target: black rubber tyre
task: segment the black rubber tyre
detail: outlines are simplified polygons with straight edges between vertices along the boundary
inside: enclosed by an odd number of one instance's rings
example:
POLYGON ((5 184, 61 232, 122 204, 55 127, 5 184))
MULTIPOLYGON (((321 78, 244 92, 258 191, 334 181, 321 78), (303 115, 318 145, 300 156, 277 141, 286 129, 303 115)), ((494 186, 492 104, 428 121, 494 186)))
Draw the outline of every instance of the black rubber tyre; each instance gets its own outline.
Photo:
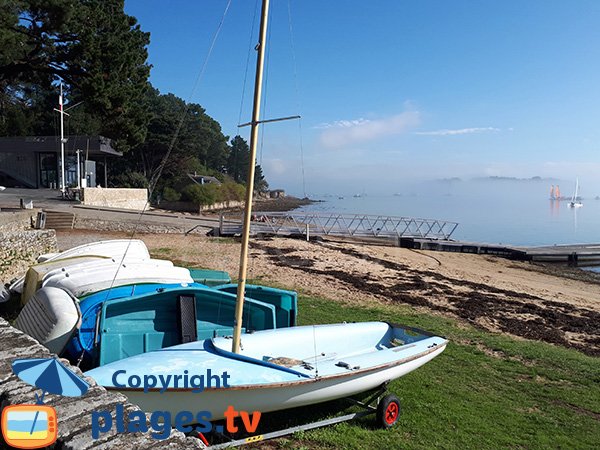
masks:
POLYGON ((395 425, 399 419, 401 412, 400 400, 393 394, 387 394, 378 403, 376 416, 378 425, 385 429, 389 428, 395 425))

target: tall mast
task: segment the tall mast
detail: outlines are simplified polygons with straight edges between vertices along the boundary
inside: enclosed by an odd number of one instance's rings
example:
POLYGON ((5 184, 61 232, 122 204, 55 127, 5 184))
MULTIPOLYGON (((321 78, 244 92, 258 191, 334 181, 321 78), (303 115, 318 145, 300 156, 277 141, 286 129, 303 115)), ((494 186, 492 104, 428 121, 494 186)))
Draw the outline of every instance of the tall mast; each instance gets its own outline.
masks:
POLYGON ((255 164, 256 158, 256 151, 258 139, 258 129, 260 121, 260 109, 263 78, 263 71, 266 42, 266 35, 268 23, 268 18, 269 0, 262 0, 262 10, 260 27, 255 81, 253 110, 251 126, 250 151, 245 202, 245 209, 243 223, 237 296, 235 316, 233 342, 232 347, 232 352, 239 353, 246 280, 249 238, 254 185, 255 164))
POLYGON ((64 118, 63 103, 63 93, 62 80, 60 86, 59 106, 60 120, 60 130, 61 136, 60 135, 61 150, 61 191, 64 195, 66 186, 65 179, 65 165, 64 142, 64 121, 63 116, 64 118))

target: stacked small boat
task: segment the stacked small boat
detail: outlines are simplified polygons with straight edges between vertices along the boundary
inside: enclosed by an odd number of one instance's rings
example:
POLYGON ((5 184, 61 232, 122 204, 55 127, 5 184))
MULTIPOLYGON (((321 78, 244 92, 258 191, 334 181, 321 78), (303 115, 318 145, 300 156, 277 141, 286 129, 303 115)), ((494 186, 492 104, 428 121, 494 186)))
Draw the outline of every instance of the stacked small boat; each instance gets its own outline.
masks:
MULTIPOLYGON (((79 362, 89 368, 170 346, 212 337, 231 335, 233 327, 236 285, 229 284, 229 276, 223 272, 177 267, 170 261, 151 258, 147 248, 141 240, 112 240, 83 245, 58 254, 43 255, 18 279, 9 286, 9 292, 18 296, 23 307, 14 325, 35 338, 53 352, 79 362), (211 279, 226 283, 210 287, 197 281, 207 282, 211 279)), ((246 290, 248 298, 244 312, 244 330, 251 331, 295 325, 297 306, 296 292, 256 286, 249 286, 246 290)))

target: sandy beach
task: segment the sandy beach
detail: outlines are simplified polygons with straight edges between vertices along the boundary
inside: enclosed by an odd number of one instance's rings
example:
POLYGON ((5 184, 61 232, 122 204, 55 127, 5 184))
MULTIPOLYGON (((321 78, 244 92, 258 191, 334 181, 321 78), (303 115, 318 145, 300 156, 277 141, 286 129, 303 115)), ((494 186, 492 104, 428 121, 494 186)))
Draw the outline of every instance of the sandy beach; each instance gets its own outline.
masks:
MULTIPOLYGON (((251 246, 248 278, 252 281, 296 290, 302 294, 325 298, 346 304, 401 303, 423 312, 453 317, 492 332, 505 333, 520 338, 539 340, 576 349, 588 355, 600 356, 600 276, 582 270, 512 261, 495 257, 478 255, 417 251, 399 248, 331 242, 307 242, 300 240, 276 238, 252 241, 251 246)), ((182 265, 228 271, 235 280, 239 261, 239 243, 231 239, 219 239, 197 236, 140 234, 136 237, 144 240, 154 257, 169 259, 182 265)), ((123 234, 75 230, 56 233, 60 250, 94 240, 124 237, 123 234)))

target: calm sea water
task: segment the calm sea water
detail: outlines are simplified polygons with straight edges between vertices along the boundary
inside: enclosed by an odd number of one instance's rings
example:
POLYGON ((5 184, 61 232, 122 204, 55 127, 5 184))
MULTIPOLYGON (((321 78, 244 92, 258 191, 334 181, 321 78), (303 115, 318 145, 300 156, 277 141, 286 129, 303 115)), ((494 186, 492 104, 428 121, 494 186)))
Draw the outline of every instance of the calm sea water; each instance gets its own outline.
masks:
POLYGON ((474 181, 470 182, 425 184, 412 187, 400 192, 380 195, 362 192, 360 198, 353 197, 353 193, 314 195, 310 197, 322 202, 305 206, 301 210, 327 213, 370 214, 436 219, 458 222, 458 227, 452 237, 459 240, 511 245, 535 246, 544 245, 584 243, 600 243, 600 200, 595 199, 595 194, 582 195, 584 206, 576 209, 568 208, 567 201, 549 201, 549 184, 541 182, 526 182, 474 181))

